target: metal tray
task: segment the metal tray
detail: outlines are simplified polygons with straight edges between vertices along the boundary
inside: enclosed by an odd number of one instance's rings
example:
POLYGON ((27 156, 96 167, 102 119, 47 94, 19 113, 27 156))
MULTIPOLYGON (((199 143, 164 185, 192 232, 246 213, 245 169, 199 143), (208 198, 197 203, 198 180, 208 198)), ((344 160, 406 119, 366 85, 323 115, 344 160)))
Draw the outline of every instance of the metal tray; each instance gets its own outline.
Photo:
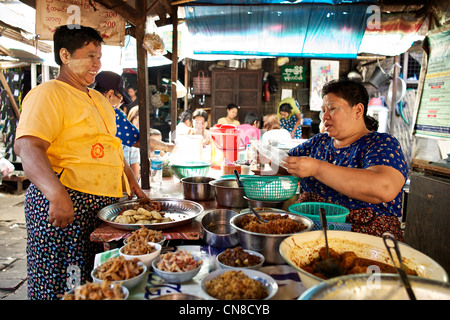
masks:
MULTIPOLYGON (((148 228, 148 229, 159 230, 176 227, 186 224, 201 214, 202 214, 204 209, 202 205, 192 201, 182 199, 168 198, 159 198, 150 200, 162 203, 162 211, 165 212, 165 216, 170 218, 174 221, 168 222, 142 225, 148 228)), ((135 230, 141 228, 142 224, 126 224, 113 222, 119 213, 124 209, 132 208, 136 204, 138 204, 141 200, 137 199, 128 201, 120 202, 107 206, 99 211, 98 216, 101 220, 118 229, 125 230, 135 230)))

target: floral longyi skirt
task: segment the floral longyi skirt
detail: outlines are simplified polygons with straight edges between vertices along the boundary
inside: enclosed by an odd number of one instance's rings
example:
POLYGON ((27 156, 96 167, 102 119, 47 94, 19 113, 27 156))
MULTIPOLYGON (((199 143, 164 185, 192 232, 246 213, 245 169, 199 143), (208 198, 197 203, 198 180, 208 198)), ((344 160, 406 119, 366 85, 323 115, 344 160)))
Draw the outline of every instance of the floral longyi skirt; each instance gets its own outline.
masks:
POLYGON ((101 221, 97 217, 98 210, 117 201, 117 198, 106 197, 88 194, 66 188, 72 200, 74 209, 74 222, 65 228, 54 227, 48 220, 49 203, 44 194, 32 183, 27 190, 25 201, 25 215, 27 227, 27 266, 28 300, 51 300, 58 299, 76 283, 82 284, 87 281, 91 281, 90 274, 93 268, 95 254, 101 250, 100 246, 90 241, 90 235, 99 225, 101 221))

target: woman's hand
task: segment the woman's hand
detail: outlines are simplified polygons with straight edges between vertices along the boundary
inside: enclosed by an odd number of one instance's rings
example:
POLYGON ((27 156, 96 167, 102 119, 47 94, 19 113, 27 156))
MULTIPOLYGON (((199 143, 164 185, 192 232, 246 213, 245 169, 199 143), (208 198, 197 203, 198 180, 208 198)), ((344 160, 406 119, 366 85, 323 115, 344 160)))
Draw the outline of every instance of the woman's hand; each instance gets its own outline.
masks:
POLYGON ((136 181, 129 181, 131 193, 129 196, 130 201, 131 200, 134 194, 139 198, 147 198, 147 196, 143 191, 140 186, 136 181))
POLYGON ((74 214, 73 205, 72 201, 65 188, 62 188, 60 192, 54 195, 55 200, 49 200, 50 203, 49 206, 48 222, 52 224, 55 227, 65 228, 74 221, 74 214))
POLYGON ((308 157, 286 157, 283 162, 283 164, 290 174, 302 178, 306 177, 315 176, 320 165, 321 161, 319 160, 308 157))

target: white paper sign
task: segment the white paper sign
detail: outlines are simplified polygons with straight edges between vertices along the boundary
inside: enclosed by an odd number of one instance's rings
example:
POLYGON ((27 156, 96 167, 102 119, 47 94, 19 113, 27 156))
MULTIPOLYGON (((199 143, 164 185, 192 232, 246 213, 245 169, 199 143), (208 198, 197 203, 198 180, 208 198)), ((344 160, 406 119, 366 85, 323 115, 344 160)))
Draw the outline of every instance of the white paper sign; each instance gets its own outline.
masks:
POLYGON ((320 111, 322 106, 322 102, 321 93, 324 84, 328 82, 339 78, 339 61, 329 60, 311 60, 311 82, 310 86, 311 90, 310 95, 310 111, 320 111))
POLYGON ((63 25, 79 25, 91 27, 98 30, 107 45, 123 45, 125 34, 125 19, 113 10, 108 9, 92 0, 93 7, 88 0, 36 0, 36 34, 40 36, 40 40, 53 40, 53 35, 57 27, 63 25))

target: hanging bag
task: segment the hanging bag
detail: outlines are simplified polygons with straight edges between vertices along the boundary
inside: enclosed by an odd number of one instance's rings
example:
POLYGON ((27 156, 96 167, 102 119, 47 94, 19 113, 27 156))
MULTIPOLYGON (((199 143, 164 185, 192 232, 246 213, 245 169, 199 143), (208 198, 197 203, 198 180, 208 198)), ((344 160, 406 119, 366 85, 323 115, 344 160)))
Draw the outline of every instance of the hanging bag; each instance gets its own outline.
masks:
POLYGON ((211 77, 205 76, 204 72, 201 69, 198 74, 198 76, 193 78, 193 93, 196 95, 210 95, 211 93, 211 77))

